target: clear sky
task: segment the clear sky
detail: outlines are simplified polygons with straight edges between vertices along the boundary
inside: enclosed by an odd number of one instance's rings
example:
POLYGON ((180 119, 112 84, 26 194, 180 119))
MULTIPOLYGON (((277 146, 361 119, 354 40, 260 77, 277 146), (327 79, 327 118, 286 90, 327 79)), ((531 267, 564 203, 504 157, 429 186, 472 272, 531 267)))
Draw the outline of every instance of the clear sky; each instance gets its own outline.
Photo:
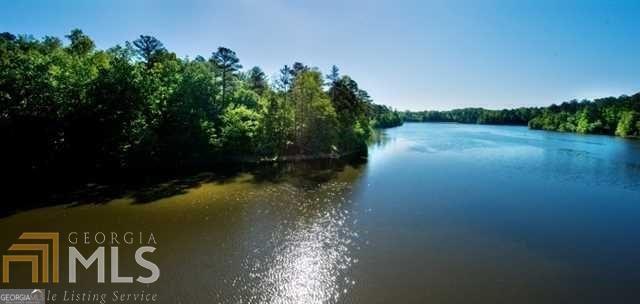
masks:
POLYGON ((77 26, 93 38, 99 48, 107 48, 143 34, 154 35, 179 56, 209 55, 220 45, 235 49, 245 69, 258 64, 271 76, 283 65, 298 61, 320 68, 326 73, 334 63, 345 73, 351 75, 376 101, 402 110, 445 109, 473 106, 493 108, 544 105, 576 98, 589 98, 640 92, 640 1, 564 1, 476 1, 331 0, 327 1, 247 0, 175 1, 62 1, 0 0, 0 31, 22 34, 62 36, 77 26))

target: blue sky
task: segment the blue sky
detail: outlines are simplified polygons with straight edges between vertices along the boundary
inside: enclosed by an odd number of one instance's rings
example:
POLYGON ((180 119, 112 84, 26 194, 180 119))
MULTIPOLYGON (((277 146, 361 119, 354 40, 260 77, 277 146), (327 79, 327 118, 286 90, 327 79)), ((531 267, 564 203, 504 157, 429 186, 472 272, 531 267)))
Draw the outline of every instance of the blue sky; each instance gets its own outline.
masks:
POLYGON ((402 110, 445 109, 473 106, 492 108, 544 105, 576 98, 589 98, 640 92, 640 1, 471 1, 378 1, 374 0, 310 1, 261 0, 189 1, 62 1, 0 0, 0 30, 20 34, 64 36, 71 28, 79 27, 92 37, 100 48, 106 48, 144 34, 154 35, 179 56, 207 56, 221 44, 235 50, 246 68, 259 64, 269 75, 274 75, 282 65, 300 61, 327 71, 332 64, 338 65, 343 73, 351 75, 376 101, 402 110))

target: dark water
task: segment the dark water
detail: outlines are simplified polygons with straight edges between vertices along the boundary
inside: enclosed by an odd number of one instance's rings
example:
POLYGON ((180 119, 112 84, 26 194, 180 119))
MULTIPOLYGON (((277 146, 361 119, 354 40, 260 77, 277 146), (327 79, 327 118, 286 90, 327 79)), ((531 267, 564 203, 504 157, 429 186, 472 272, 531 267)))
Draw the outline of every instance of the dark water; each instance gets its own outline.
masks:
MULTIPOLYGON (((640 142, 616 138, 532 131, 519 127, 442 124, 408 124, 386 131, 370 149, 367 163, 301 164, 263 171, 242 173, 226 179, 202 178, 190 188, 141 202, 133 194, 104 204, 83 203, 38 209, 0 219, 3 249, 22 231, 152 231, 159 241, 153 258, 163 272, 158 283, 127 288, 157 292, 161 303, 634 303, 639 301, 640 271, 640 142)), ((88 281, 73 288, 96 288, 88 281)), ((69 288, 64 284, 45 288, 69 288)), ((114 289, 108 284, 97 289, 114 289)))

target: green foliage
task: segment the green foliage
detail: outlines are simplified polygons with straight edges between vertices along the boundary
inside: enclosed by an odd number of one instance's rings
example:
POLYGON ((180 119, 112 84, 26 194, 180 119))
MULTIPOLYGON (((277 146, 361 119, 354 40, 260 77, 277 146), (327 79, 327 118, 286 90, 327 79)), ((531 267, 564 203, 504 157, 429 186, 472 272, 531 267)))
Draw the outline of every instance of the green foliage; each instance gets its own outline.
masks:
POLYGON ((222 122, 223 122, 222 133, 223 144, 224 144, 228 152, 242 155, 253 154, 258 134, 260 116, 253 110, 249 109, 243 105, 239 106, 233 106, 227 109, 223 115, 222 122))
POLYGON ((152 36, 140 35, 140 37, 134 41, 133 40, 133 45, 136 47, 138 56, 144 60, 148 67, 152 66, 155 61, 161 61, 161 57, 167 52, 163 45, 159 40, 152 36))
POLYGON ((70 32, 70 34, 65 36, 70 40, 69 50, 72 54, 79 55, 85 55, 92 51, 96 47, 93 41, 79 29, 75 29, 70 32))
POLYGON ((399 126, 403 124, 403 118, 399 112, 395 111, 388 107, 383 105, 370 104, 369 111, 369 115, 372 119, 371 123, 372 127, 377 128, 387 128, 399 126))
POLYGON ((466 108, 462 109, 457 109, 449 111, 433 111, 411 112, 404 112, 403 117, 404 121, 419 122, 456 122, 461 123, 484 124, 522 125, 526 125, 529 120, 539 113, 539 109, 535 108, 520 108, 514 109, 492 110, 477 108, 466 108))
POLYGON ((626 111, 621 114, 615 133, 616 135, 625 137, 628 136, 638 136, 640 131, 640 116, 637 112, 633 111, 626 111))
POLYGON ((68 173, 89 173, 104 170, 139 168, 174 168, 214 163, 222 160, 249 157, 272 157, 296 154, 314 155, 339 154, 365 150, 372 126, 386 127, 399 124, 399 114, 386 107, 373 104, 369 95, 347 76, 339 76, 337 67, 333 67, 328 85, 320 72, 301 63, 294 63, 292 68, 286 66, 272 85, 258 66, 242 73, 239 60, 232 50, 221 47, 207 60, 199 56, 195 60, 181 59, 166 49, 157 38, 141 35, 137 40, 104 51, 95 49, 93 41, 80 30, 74 30, 66 37, 70 40, 66 45, 58 38, 48 37, 38 40, 28 36, 15 36, 9 33, 0 33, 0 131, 4 136, 2 159, 4 168, 33 173, 62 170, 68 173))
POLYGON ((358 144, 365 141, 370 136, 370 131, 368 127, 367 118, 368 100, 362 98, 365 94, 361 93, 356 82, 346 75, 337 79, 337 69, 334 65, 330 79, 333 79, 329 92, 331 96, 331 101, 336 112, 339 124, 338 136, 340 140, 340 145, 351 150, 363 149, 367 147, 358 144), (365 124, 367 127, 363 128, 365 124))
MULTIPOLYGON (((284 98, 279 98, 277 93, 271 92, 260 99, 260 112, 259 135, 260 140, 259 147, 259 153, 263 155, 277 155, 287 151, 294 143, 290 140, 293 138, 294 122, 294 113, 292 104, 287 102, 284 98)), ((279 95, 284 95, 284 93, 280 93, 279 95)))
POLYGON ((239 59, 234 51, 224 47, 219 47, 217 51, 212 53, 210 61, 217 69, 220 73, 219 77, 219 81, 221 89, 221 100, 224 105, 228 105, 227 98, 229 95, 229 91, 233 89, 234 82, 237 78, 237 71, 243 67, 239 62, 239 59))
POLYGON ((615 135, 625 137, 638 135, 637 120, 637 114, 640 107, 640 93, 632 96, 609 97, 595 100, 594 101, 584 100, 579 102, 574 100, 557 105, 553 105, 544 109, 541 113, 529 121, 529 127, 533 129, 538 129, 567 132, 589 133, 615 135))
POLYGON ((235 90, 232 100, 232 103, 238 105, 243 105, 251 109, 257 109, 260 98, 260 95, 255 91, 250 89, 245 86, 241 86, 235 90))
POLYGON ((260 95, 264 94, 268 90, 269 84, 268 86, 268 81, 265 74, 259 67, 255 66, 248 71, 247 74, 248 75, 247 80, 249 86, 251 90, 260 95))
POLYGON ((600 131, 602 124, 600 120, 597 117, 592 107, 586 107, 580 111, 577 115, 577 123, 575 131, 579 133, 595 133, 600 131))
POLYGON ((638 136, 638 123, 637 113, 640 113, 640 93, 631 96, 609 97, 592 101, 588 100, 579 101, 574 100, 557 105, 552 105, 545 108, 525 108, 494 110, 478 108, 469 108, 446 111, 430 111, 412 112, 408 111, 401 113, 403 121, 420 122, 450 122, 480 124, 528 125, 532 129, 539 129, 553 131, 603 134, 623 136, 627 137, 638 136))
POLYGON ((294 142, 300 153, 319 152, 330 152, 336 148, 337 122, 335 109, 332 105, 331 101, 322 89, 322 76, 319 72, 310 70, 301 70, 296 76, 293 85, 291 94, 295 109, 295 123, 294 127, 295 133, 295 138, 294 142))

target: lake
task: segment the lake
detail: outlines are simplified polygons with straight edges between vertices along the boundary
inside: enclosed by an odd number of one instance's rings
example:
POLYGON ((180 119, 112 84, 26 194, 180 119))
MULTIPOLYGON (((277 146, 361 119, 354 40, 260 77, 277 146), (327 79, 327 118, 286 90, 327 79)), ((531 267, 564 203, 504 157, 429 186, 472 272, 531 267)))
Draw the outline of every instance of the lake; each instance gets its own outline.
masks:
MULTIPOLYGON (((0 219, 1 246, 6 249, 22 231, 98 232, 103 231, 154 233, 158 250, 148 257, 162 269, 159 281, 150 285, 135 284, 120 288, 158 292, 160 303, 603 303, 640 302, 640 142, 604 136, 531 131, 524 127, 423 123, 408 123, 401 127, 384 130, 370 146, 368 161, 352 162, 330 161, 267 166, 223 176, 207 173, 175 180, 107 201, 80 200, 75 203, 20 212, 0 219)), ((81 276, 74 289, 113 290, 111 285, 95 286, 95 270, 81 276)), ((121 275, 135 267, 124 260, 121 275)), ((63 284, 44 288, 62 290, 70 286, 63 284)))

